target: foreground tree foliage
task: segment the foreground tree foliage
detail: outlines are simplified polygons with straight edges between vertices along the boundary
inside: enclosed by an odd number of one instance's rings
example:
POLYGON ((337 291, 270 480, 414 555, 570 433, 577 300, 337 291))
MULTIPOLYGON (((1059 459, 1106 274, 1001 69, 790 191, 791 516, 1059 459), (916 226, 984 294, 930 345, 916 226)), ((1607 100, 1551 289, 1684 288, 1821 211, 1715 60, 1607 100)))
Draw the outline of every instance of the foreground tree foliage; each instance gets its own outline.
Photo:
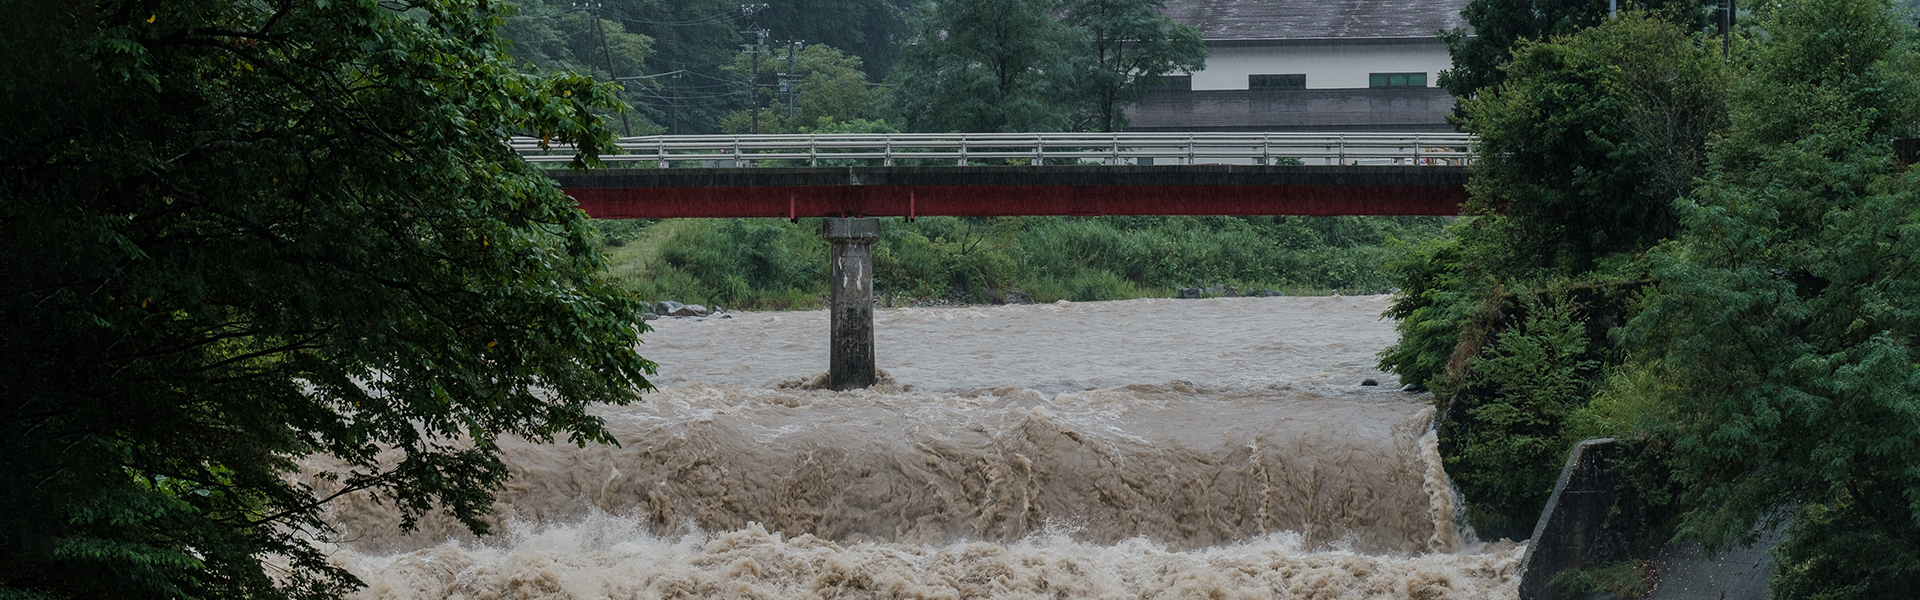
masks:
POLYGON ((1503 68, 1507 81, 1464 102, 1462 128, 1480 135, 1482 158, 1474 164, 1468 215, 1449 228, 1452 236, 1412 250, 1391 268, 1402 291, 1389 313, 1399 320, 1400 341, 1382 353, 1382 366, 1446 399, 1441 444, 1449 472, 1468 500, 1467 513, 1483 534, 1524 539, 1550 494, 1569 444, 1568 419, 1587 404, 1604 372, 1599 366, 1625 360, 1607 332, 1622 323, 1633 294, 1649 278, 1638 256, 1675 233, 1678 222, 1672 204, 1705 169, 1707 140, 1725 127, 1730 71, 1710 41, 1691 34, 1660 15, 1631 11, 1591 29, 1543 41, 1522 41, 1503 68))
POLYGON ((310 453, 339 459, 330 487, 371 491, 415 515, 441 507, 481 532, 493 489, 508 477, 494 440, 501 435, 611 443, 588 404, 630 402, 652 366, 633 351, 639 305, 599 280, 586 218, 504 143, 514 133, 601 148, 611 137, 592 112, 612 106, 612 90, 577 76, 535 77, 517 73, 494 34, 503 6, 484 0, 256 2, 127 0, 92 3, 8 3, 0 156, 0 507, 0 596, 36 598, 336 597, 358 584, 312 546, 327 530, 312 490, 289 476, 310 453))
POLYGON ((1400 320, 1401 340, 1382 355, 1384 366, 1408 381, 1448 394, 1464 384, 1468 362, 1488 333, 1501 303, 1492 300, 1517 288, 1543 288, 1542 282, 1573 279, 1633 280, 1642 277, 1633 257, 1672 235, 1678 222, 1671 205, 1705 169, 1707 140, 1726 125, 1726 89, 1733 76, 1715 51, 1664 18, 1631 11, 1596 28, 1552 40, 1520 43, 1506 68, 1510 81, 1463 103, 1463 129, 1479 135, 1484 158, 1474 162, 1467 215, 1452 228, 1453 236, 1413 250, 1393 268, 1402 294, 1389 314, 1400 320))
POLYGON ((1683 206, 1686 234, 1653 256, 1658 285, 1624 338, 1641 352, 1632 369, 1660 382, 1635 392, 1671 407, 1676 417, 1657 434, 1673 438, 1675 474, 1689 492, 1685 533, 1718 547, 1752 540, 1754 527, 1787 523, 1771 594, 1777 598, 1906 598, 1920 587, 1920 346, 1920 174, 1895 162, 1888 140, 1920 132, 1920 41, 1912 23, 1897 17, 1886 1, 1803 0, 1762 7, 1757 25, 1769 38, 1740 58, 1745 74, 1735 92, 1732 127, 1714 150, 1711 175, 1683 206))
POLYGON ((1465 103, 1469 122, 1487 143, 1472 186, 1475 206, 1499 211, 1462 219, 1449 238, 1418 249, 1396 267, 1404 290, 1393 309, 1404 335, 1382 364, 1431 384, 1450 399, 1442 450, 1475 515, 1531 523, 1546 490, 1568 447, 1583 437, 1615 437, 1634 450, 1619 467, 1641 497, 1682 514, 1679 524, 1645 523, 1654 533, 1703 542, 1711 551, 1753 541, 1769 527, 1785 526, 1771 593, 1778 598, 1906 598, 1920 585, 1920 312, 1912 304, 1920 295, 1920 175, 1896 161, 1890 141, 1920 134, 1920 42, 1910 14, 1885 1, 1793 0, 1759 6, 1723 64, 1721 39, 1693 37, 1623 17, 1571 36, 1519 47, 1505 65, 1506 80, 1465 103))
POLYGON ((1674 234, 1676 223, 1672 201, 1687 192, 1704 166, 1707 137, 1724 127, 1730 73, 1716 49, 1704 47, 1676 25, 1645 13, 1631 12, 1604 25, 1547 42, 1521 42, 1504 68, 1507 83, 1462 103, 1462 130, 1480 135, 1479 152, 1501 158, 1476 162, 1468 213, 1488 216, 1480 221, 1499 242, 1500 254, 1487 256, 1503 271, 1574 273, 1591 272, 1602 257, 1644 250, 1674 234))

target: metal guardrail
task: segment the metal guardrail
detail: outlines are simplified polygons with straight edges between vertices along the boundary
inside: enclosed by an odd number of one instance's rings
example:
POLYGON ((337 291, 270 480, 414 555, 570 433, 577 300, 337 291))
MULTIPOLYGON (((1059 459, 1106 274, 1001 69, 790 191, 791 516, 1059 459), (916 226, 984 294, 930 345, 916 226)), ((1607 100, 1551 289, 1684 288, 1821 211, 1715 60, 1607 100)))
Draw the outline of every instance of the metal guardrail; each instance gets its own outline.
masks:
MULTIPOLYGON (((600 156, 605 163, 652 162, 659 167, 979 166, 1029 165, 1284 164, 1331 165, 1467 165, 1472 161, 1473 135, 1450 133, 1072 133, 729 135, 650 136, 622 138, 616 142, 622 153, 600 156)), ((564 162, 572 159, 571 147, 556 145, 542 150, 536 138, 513 138, 513 146, 528 162, 564 162)))

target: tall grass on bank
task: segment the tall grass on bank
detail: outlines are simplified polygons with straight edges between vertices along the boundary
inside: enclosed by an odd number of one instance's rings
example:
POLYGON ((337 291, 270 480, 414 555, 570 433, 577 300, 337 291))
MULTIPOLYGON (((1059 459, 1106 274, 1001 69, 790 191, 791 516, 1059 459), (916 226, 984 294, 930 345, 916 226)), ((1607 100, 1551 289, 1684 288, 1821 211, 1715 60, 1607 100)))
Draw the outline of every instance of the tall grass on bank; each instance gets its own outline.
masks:
MULTIPOLYGON (((1026 217, 969 218, 929 217, 910 222, 895 218, 881 220, 880 238, 873 247, 876 293, 891 302, 943 301, 986 303, 1018 301, 1109 300, 1173 295, 1182 287, 1232 286, 1243 290, 1266 289, 1291 294, 1383 292, 1391 283, 1381 268, 1403 242, 1421 242, 1439 235, 1445 217, 1026 217)), ((793 309, 819 306, 826 295, 829 246, 820 236, 820 220, 740 219, 601 221, 601 244, 612 263, 611 275, 643 297, 751 309, 793 309)))

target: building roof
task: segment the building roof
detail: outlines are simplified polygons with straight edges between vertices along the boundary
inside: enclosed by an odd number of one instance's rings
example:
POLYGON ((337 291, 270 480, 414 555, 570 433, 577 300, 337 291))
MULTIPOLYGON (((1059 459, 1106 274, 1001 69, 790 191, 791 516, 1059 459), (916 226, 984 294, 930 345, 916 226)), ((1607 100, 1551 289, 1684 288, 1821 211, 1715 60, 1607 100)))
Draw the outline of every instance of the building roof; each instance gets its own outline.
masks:
POLYGON ((1162 12, 1178 22, 1197 27, 1205 40, 1343 39, 1433 37, 1438 30, 1466 27, 1460 14, 1469 0, 1166 0, 1162 12))

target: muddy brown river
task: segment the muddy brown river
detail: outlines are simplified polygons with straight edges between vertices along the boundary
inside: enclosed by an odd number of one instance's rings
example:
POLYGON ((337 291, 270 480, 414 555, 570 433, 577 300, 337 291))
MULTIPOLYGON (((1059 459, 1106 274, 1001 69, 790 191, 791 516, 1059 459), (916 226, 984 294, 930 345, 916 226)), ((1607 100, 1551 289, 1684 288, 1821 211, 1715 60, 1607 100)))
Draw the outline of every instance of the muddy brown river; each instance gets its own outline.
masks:
POLYGON ((1512 598, 1523 545, 1480 542, 1456 526, 1454 496, 1435 450, 1430 396, 1400 392, 1393 376, 1374 371, 1375 353, 1393 341, 1392 323, 1380 319, 1386 296, 1133 301, 980 307, 883 309, 876 312, 877 362, 890 381, 865 391, 831 392, 806 386, 827 367, 826 312, 736 313, 729 318, 655 320, 641 350, 661 366, 657 390, 634 406, 599 409, 623 446, 586 448, 508 441, 503 446, 517 476, 498 497, 496 535, 477 541, 449 519, 430 516, 414 534, 398 535, 392 510, 357 497, 337 503, 329 513, 342 532, 333 558, 369 583, 361 598, 1512 598))

